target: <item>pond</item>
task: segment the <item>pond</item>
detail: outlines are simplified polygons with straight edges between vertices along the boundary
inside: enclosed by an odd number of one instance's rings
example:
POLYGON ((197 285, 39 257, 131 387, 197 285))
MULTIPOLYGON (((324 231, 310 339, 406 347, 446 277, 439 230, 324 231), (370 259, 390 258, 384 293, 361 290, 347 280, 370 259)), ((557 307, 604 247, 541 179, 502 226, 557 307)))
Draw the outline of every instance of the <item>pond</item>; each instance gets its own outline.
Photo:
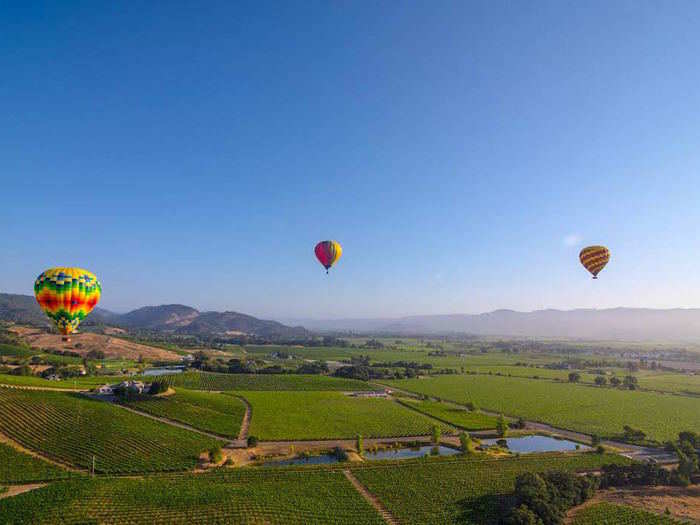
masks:
MULTIPOLYGON (((561 451, 575 451, 579 446, 579 450, 589 450, 590 447, 571 441, 548 436, 536 435, 528 435, 528 436, 509 438, 505 439, 509 450, 514 453, 520 453, 524 454, 529 453, 561 451)), ((481 441, 482 446, 496 446, 497 439, 485 439, 481 441)))
POLYGON ((158 368, 152 368, 144 370, 142 376, 158 376, 174 374, 182 373, 185 367, 160 367, 158 368))
POLYGON ((297 465, 312 465, 338 463, 339 461, 335 455, 326 454, 322 454, 317 456, 299 457, 283 460, 273 460, 267 461, 259 465, 263 467, 273 467, 297 465))
POLYGON ((383 460, 416 458, 426 456, 445 456, 459 454, 460 451, 449 447, 428 445, 414 448, 406 448, 379 450, 375 452, 369 451, 365 451, 364 456, 364 460, 383 460))

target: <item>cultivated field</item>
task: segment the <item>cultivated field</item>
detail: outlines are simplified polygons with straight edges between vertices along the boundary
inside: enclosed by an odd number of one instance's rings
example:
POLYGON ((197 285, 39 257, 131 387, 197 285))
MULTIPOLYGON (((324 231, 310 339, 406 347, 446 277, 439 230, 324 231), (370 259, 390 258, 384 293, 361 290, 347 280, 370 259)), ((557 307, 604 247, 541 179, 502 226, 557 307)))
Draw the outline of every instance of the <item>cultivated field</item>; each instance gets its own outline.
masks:
POLYGON ((433 426, 437 425, 448 431, 448 427, 423 415, 404 407, 392 400, 376 398, 354 398, 338 392, 240 392, 252 404, 252 419, 249 433, 263 440, 302 440, 344 438, 353 438, 359 435, 366 437, 391 437, 429 434, 433 426))
POLYGON ((27 448, 63 462, 89 469, 95 455, 97 472, 108 473, 164 471, 190 469, 194 467, 201 452, 219 443, 215 440, 140 416, 108 403, 87 398, 78 394, 0 388, 0 432, 27 448))
POLYGON ((238 437, 245 411, 245 404, 239 399, 235 397, 218 393, 185 390, 179 388, 175 394, 165 397, 145 396, 123 403, 127 406, 154 415, 181 422, 196 428, 234 439, 238 437))
POLYGON ((602 464, 624 461, 620 457, 590 453, 581 453, 572 455, 550 454, 503 459, 473 459, 453 458, 442 460, 400 462, 354 469, 354 474, 389 510, 402 524, 421 525, 444 524, 476 524, 497 523, 504 510, 505 496, 513 491, 515 477, 522 472, 536 472, 555 469, 573 471, 598 469, 602 464))
POLYGON ((40 459, 37 459, 27 454, 20 452, 3 443, 0 443, 0 483, 6 483, 11 484, 64 479, 80 475, 60 468, 40 459))
POLYGON ((247 390, 304 391, 321 391, 326 390, 347 391, 370 390, 371 388, 367 383, 360 381, 316 375, 306 375, 286 374, 282 375, 264 374, 226 374, 202 372, 187 372, 160 377, 171 386, 197 390, 212 390, 216 391, 235 390, 247 390))
POLYGON ((416 379, 387 382, 398 388, 438 397, 463 404, 470 401, 482 408, 539 421, 563 428, 589 433, 597 433, 606 437, 614 437, 621 433, 624 425, 640 428, 651 438, 661 441, 675 438, 680 430, 700 431, 700 398, 587 386, 519 378, 514 378, 483 375, 452 375, 425 379, 416 379))
POLYGON ((404 398, 399 401, 406 406, 465 430, 479 430, 496 428, 497 417, 487 415, 478 411, 469 411, 464 408, 441 402, 429 401, 420 401, 409 398, 404 398))
POLYGON ((119 525, 124 524, 210 524, 219 523, 289 525, 383 525, 383 521, 375 510, 354 490, 341 471, 305 471, 255 470, 247 469, 212 475, 206 474, 167 478, 89 480, 57 483, 38 490, 0 501, 0 523, 27 524, 74 524, 95 523, 119 525))
POLYGON ((682 523, 669 517, 650 513, 639 509, 602 502, 582 509, 578 512, 573 520, 573 525, 678 525, 682 523))

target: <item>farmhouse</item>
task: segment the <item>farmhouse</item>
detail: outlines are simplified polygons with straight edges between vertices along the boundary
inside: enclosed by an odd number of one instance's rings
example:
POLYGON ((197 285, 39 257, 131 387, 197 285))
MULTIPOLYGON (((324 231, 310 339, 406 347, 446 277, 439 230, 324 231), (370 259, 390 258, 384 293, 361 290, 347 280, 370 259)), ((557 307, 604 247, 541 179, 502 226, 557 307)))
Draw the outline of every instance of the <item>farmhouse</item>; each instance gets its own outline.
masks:
POLYGON ((387 388, 383 390, 371 391, 359 391, 349 394, 353 397, 366 398, 386 398, 393 392, 387 388))

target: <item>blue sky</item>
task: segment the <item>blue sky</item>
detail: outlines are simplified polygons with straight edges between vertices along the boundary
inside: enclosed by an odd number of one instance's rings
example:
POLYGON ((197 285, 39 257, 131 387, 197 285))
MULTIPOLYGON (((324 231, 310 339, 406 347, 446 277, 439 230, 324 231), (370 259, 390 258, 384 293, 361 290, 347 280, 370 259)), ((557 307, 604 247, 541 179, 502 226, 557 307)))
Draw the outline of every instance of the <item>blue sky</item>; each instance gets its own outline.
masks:
POLYGON ((700 307, 700 67, 700 2, 348 2, 154 3, 144 6, 91 2, 0 5, 0 192, 0 291, 31 294, 34 277, 50 265, 78 265, 92 270, 103 280, 102 306, 120 311, 147 304, 184 303, 204 309, 230 309, 273 318, 387 317, 411 314, 478 312, 499 308, 519 309, 629 306, 700 307), (596 282, 577 263, 582 245, 608 244, 613 259, 596 282), (327 277, 313 257, 313 244, 328 237, 342 242, 345 255, 327 277))

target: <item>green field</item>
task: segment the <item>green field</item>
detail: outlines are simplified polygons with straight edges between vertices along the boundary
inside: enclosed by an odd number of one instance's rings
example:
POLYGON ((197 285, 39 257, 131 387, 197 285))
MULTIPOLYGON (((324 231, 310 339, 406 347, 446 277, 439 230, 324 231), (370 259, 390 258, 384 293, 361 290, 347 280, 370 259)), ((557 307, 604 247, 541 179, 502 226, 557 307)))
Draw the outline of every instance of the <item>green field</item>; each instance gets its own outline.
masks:
POLYGON ((469 411, 464 408, 442 402, 430 401, 420 401, 409 398, 404 398, 399 401, 406 406, 450 424, 465 430, 479 430, 495 428, 497 420, 496 417, 487 415, 477 411, 469 411))
POLYGON ((573 525, 678 525, 682 523, 669 517, 650 513, 639 509, 603 502, 583 509, 577 513, 573 521, 573 525))
POLYGON ((226 374, 202 372, 187 372, 160 377, 168 382, 170 386, 198 390, 212 390, 216 391, 235 390, 247 390, 304 391, 321 391, 325 390, 348 391, 370 390, 371 388, 366 382, 353 380, 316 375, 272 374, 226 374))
POLYGON ((33 457, 27 454, 17 451, 6 444, 0 443, 0 483, 6 483, 13 484, 55 480, 78 476, 79 474, 73 473, 55 466, 47 462, 33 457))
POLYGON ((700 375, 696 375, 673 373, 645 373, 637 376, 640 387, 648 389, 670 392, 681 393, 700 396, 700 375))
POLYGON ((129 412, 112 404, 69 393, 0 388, 0 431, 29 449, 42 453, 52 458, 84 468, 91 467, 93 454, 96 458, 96 471, 102 473, 141 472, 193 469, 201 452, 217 445, 217 441, 193 432, 170 426, 129 412))
POLYGON ((57 381, 53 381, 33 376, 17 376, 5 374, 0 374, 0 385, 8 385, 29 386, 56 389, 68 389, 89 390, 104 384, 110 384, 119 382, 125 379, 125 376, 85 376, 57 381))
POLYGON ((386 382, 397 388, 438 397, 462 404, 470 401, 482 408, 539 421, 563 428, 610 437, 620 434, 625 424, 644 430, 650 438, 662 441, 675 438, 680 430, 700 431, 700 398, 645 392, 620 390, 538 380, 481 375, 453 375, 424 379, 415 379, 386 382))
POLYGON ((208 474, 138 479, 101 479, 57 483, 41 489, 0 501, 0 523, 25 524, 75 524, 94 523, 119 525, 124 524, 224 524, 319 525, 383 525, 383 521, 377 513, 355 490, 340 471, 286 470, 263 470, 241 469, 225 471, 221 474, 208 474))
POLYGON ((392 437, 429 434, 434 425, 441 426, 445 432, 449 430, 446 426, 425 416, 402 406, 394 401, 378 398, 354 398, 339 392, 241 392, 242 396, 248 400, 252 406, 252 418, 249 433, 263 440, 285 440, 353 438, 360 434, 366 437, 392 437))
POLYGON ((453 524, 477 524, 496 523, 505 511, 505 496, 513 491, 516 476, 523 472, 536 472, 555 469, 573 471, 598 469, 602 464, 626 461, 621 457, 591 453, 568 454, 545 454, 504 459, 462 458, 452 458, 445 460, 414 461, 353 469, 355 475, 389 510, 404 525, 453 524))
POLYGON ((157 416, 163 417, 187 424, 195 428, 210 432, 233 439, 237 438, 245 412, 245 404, 239 399, 233 396, 207 392, 186 390, 179 388, 175 395, 164 397, 145 396, 125 403, 129 407, 157 416))

